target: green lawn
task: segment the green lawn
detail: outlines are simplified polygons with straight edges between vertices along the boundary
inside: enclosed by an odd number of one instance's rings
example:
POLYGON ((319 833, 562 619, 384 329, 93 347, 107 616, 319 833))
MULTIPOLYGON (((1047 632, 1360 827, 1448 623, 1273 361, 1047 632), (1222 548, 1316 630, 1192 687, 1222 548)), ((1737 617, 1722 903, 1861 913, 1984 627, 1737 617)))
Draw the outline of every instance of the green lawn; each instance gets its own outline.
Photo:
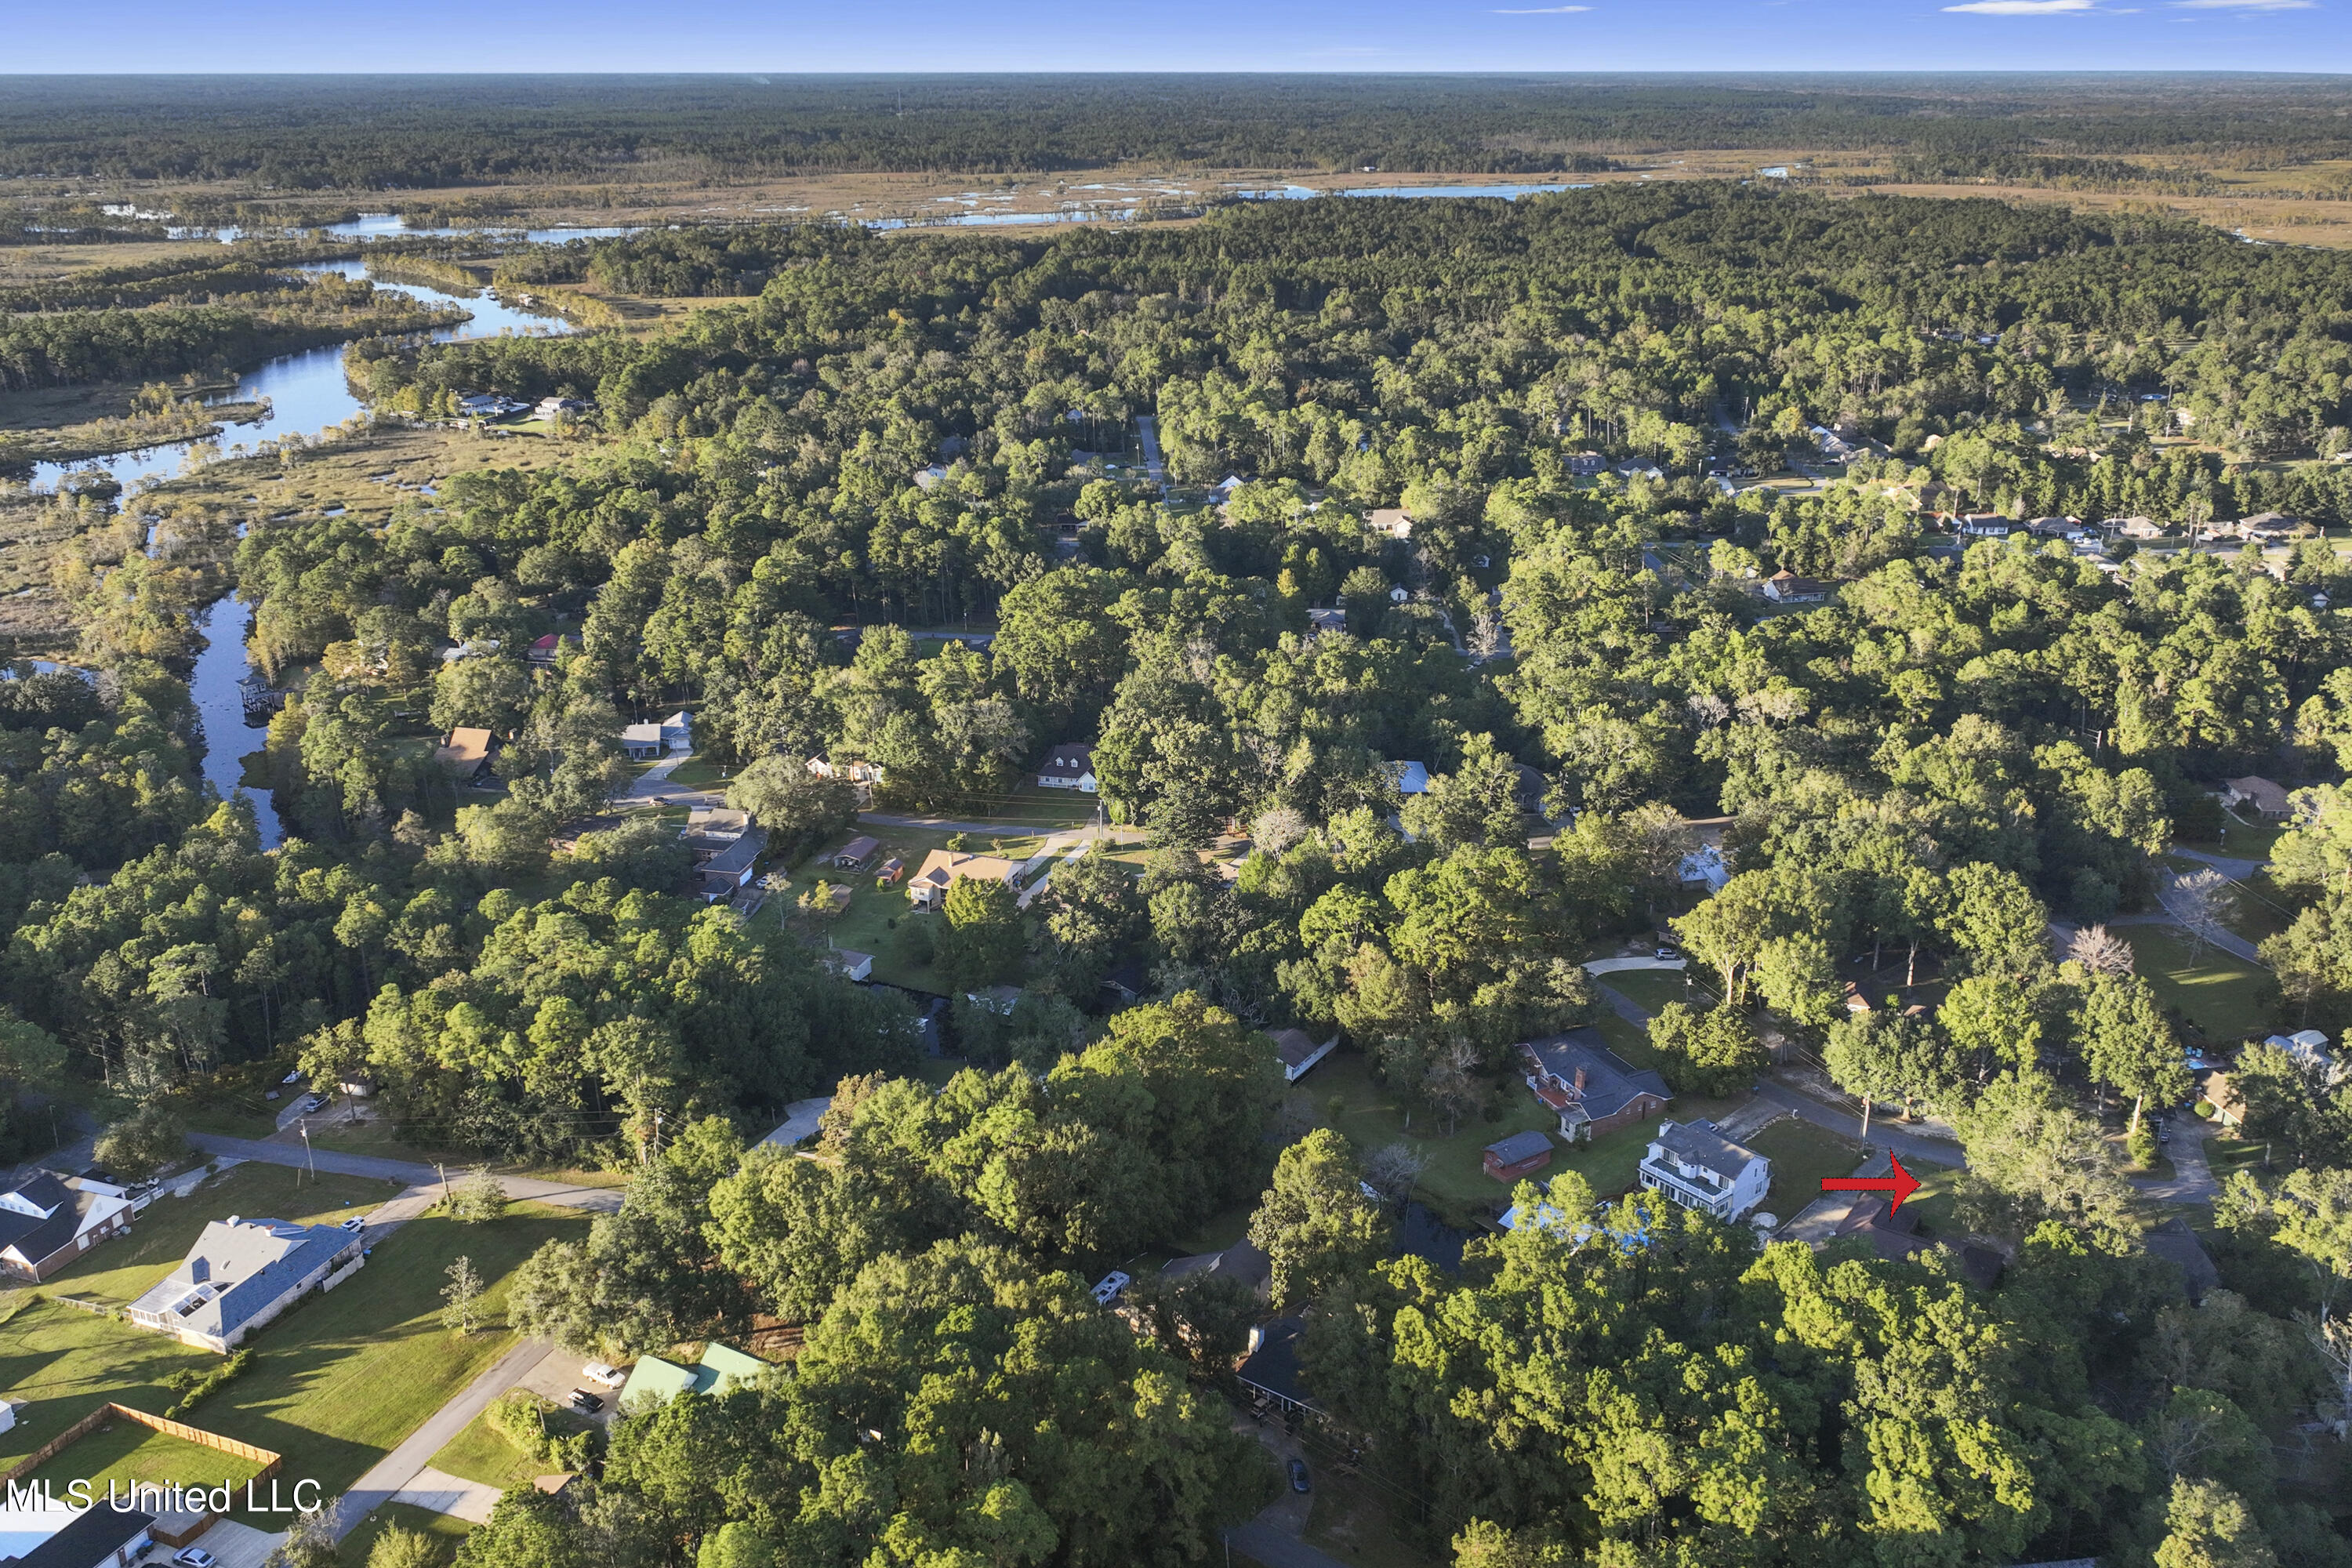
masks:
POLYGON ((2223 837, 2220 841, 2180 840, 2181 846, 2205 852, 2263 861, 2271 858, 2277 838, 2288 829, 2283 825, 2258 824, 2251 825, 2237 820, 2224 812, 2223 837))
POLYGON ((444 1472, 502 1489, 528 1484, 545 1469, 537 1459, 517 1448, 488 1424, 486 1416, 478 1416, 432 1458, 429 1464, 444 1472))
POLYGON ((2136 972, 2147 980, 2161 1003, 2177 1008, 2211 1041, 2227 1042, 2262 1034, 2268 1027, 2268 1007, 2263 996, 2270 982, 2262 971, 2208 946, 2192 959, 2184 935, 2167 927, 2136 926, 2119 931, 2133 948, 2136 972))
POLYGON ((1697 1004, 1685 982, 1684 973, 1665 971, 1627 971, 1595 977, 1597 984, 1612 988, 1646 1011, 1654 1014, 1670 1003, 1697 1004))
POLYGON ((233 1215, 329 1224, 368 1212, 399 1190, 397 1184, 376 1179, 322 1173, 314 1178, 297 1169, 252 1163, 238 1165, 208 1181, 187 1198, 159 1198, 138 1217, 130 1235, 103 1243, 47 1282, 44 1289, 61 1294, 121 1303, 130 1302, 164 1278, 187 1252, 208 1222, 233 1215))
POLYGON ((393 1500, 377 1507, 341 1544, 341 1562, 357 1565, 367 1562, 378 1539, 394 1525, 431 1538, 441 1549, 440 1562, 446 1563, 459 1544, 474 1527, 467 1521, 393 1500))
POLYGON ((1800 1118, 1781 1119, 1744 1142, 1748 1146, 1772 1162, 1773 1183, 1763 1206, 1784 1222, 1822 1195, 1820 1184, 1824 1177, 1851 1175, 1863 1158, 1861 1142, 1800 1118))
MULTIPOLYGON (((109 1482, 218 1486, 224 1483, 240 1485, 262 1468, 259 1463, 118 1418, 72 1444, 31 1474, 30 1481, 47 1481, 53 1494, 63 1494, 71 1481, 86 1479, 102 1492, 109 1482)), ((194 1426, 204 1426, 203 1405, 184 1418, 194 1426)))
POLYGON ((1906 1169, 1921 1183, 1918 1191, 1904 1204, 1904 1213, 1916 1213, 1922 1232, 1933 1236, 1957 1235, 1957 1184, 1959 1173, 1956 1168, 1906 1162, 1906 1169))
MULTIPOLYGON (((23 1307, 0 1328, 0 1388, 11 1398, 26 1402, 12 1429, 0 1434, 0 1471, 15 1466, 100 1405, 110 1401, 160 1414, 177 1397, 161 1383, 165 1376, 183 1370, 209 1371, 219 1364, 219 1357, 112 1320, 40 1300, 23 1307)), ((208 1425, 230 1394, 226 1390, 197 1408, 197 1421, 208 1425)))
POLYGON ((2220 1136, 2208 1138, 2205 1147, 2209 1165, 2217 1182, 2226 1181, 2236 1171, 2248 1170, 2263 1173, 2265 1158, 2273 1153, 2273 1146, 2266 1142, 2220 1136))

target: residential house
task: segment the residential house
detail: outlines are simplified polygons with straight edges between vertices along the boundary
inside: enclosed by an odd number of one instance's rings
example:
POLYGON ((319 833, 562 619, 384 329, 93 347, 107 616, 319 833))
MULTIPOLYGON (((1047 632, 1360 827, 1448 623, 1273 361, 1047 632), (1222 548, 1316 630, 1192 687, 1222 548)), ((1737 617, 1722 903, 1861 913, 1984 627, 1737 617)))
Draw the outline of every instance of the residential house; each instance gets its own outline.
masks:
POLYGON ((2261 542, 2273 542, 2296 538, 2304 533, 2305 526, 2299 520, 2273 511, 2266 511, 2242 520, 2238 526, 2238 536, 2242 539, 2261 542))
POLYGON ((1621 462, 1613 466, 1613 471, 1627 479, 1640 479, 1656 480, 1664 478, 1663 470, 1654 463, 1644 459, 1635 458, 1621 462))
POLYGON ((1413 523, 1408 512, 1402 509, 1373 509, 1367 516, 1367 526, 1373 533, 1391 538, 1404 540, 1411 538, 1413 523))
POLYGON ((1201 1273, 1234 1280, 1248 1288, 1260 1301, 1269 1299, 1271 1291, 1271 1259, 1264 1250, 1244 1237, 1222 1251, 1176 1258, 1161 1268, 1162 1279, 1178 1279, 1201 1273))
POLYGON ((874 958, 872 954, 847 949, 828 949, 822 956, 822 961, 835 973, 854 983, 865 983, 871 979, 874 958))
POLYGON ((2164 537, 2167 531, 2164 526, 2147 517, 2137 515, 2118 520, 2110 520, 2105 524, 2119 537, 2137 541, 2148 541, 2164 537))
POLYGON ((110 1499, 79 1507, 35 1489, 0 1508, 0 1563, 11 1568, 131 1568, 157 1542, 156 1516, 131 1505, 127 1498, 120 1508, 110 1499))
POLYGON ((1979 538, 2006 538, 2018 528, 2014 521, 1998 513, 1966 513, 1956 518, 1956 531, 1962 536, 1979 538))
POLYGON ((1961 1276, 1982 1289, 1992 1289, 2005 1268, 2005 1260, 1997 1250, 1969 1243, 1954 1247, 1919 1234, 1916 1210, 1893 1208, 1884 1196, 1861 1195, 1830 1228, 1830 1235, 1815 1244, 1825 1245, 1828 1240, 1853 1237, 1869 1242, 1879 1258, 1888 1261, 1905 1261, 1917 1254, 1940 1246, 1953 1252, 1961 1276))
POLYGON ((658 759, 665 753, 659 724, 640 722, 625 726, 620 738, 620 744, 625 753, 633 760, 645 761, 658 759))
POLYGON ((692 745, 690 715, 680 710, 662 720, 659 726, 662 742, 667 752, 683 752, 690 751, 692 745))
POLYGON ((930 850, 908 887, 908 899, 917 908, 940 908, 950 885, 957 880, 973 877, 1012 885, 1023 863, 996 857, 973 855, 945 849, 930 850))
POLYGON ((1570 456, 1567 461, 1568 471, 1571 476, 1580 478, 1593 478, 1606 470, 1608 463, 1604 456, 1596 452, 1585 451, 1570 456))
POLYGON ((886 887, 895 883, 905 875, 906 868, 904 858, 894 856, 885 861, 876 870, 877 887, 886 887))
POLYGON ((2027 521, 2024 525, 2024 531, 2037 538, 2070 538, 2079 530, 2079 521, 2064 517, 2044 516, 2027 521))
POLYGON ((2329 1048, 2329 1037, 2321 1030, 2306 1029, 2289 1035, 2272 1035, 2263 1043, 2285 1052, 2301 1068, 2318 1074, 2331 1087, 2343 1076, 2343 1069, 2329 1048))
POLYGON ((2264 819, 2283 822, 2294 813, 2288 791, 2275 783, 2256 774, 2223 780, 2223 802, 2228 806, 2248 805, 2264 819))
POLYGON ((131 1322, 172 1335, 187 1343, 227 1353, 315 1286, 331 1287, 360 1263, 362 1254, 362 1234, 333 1226, 234 1216, 207 1224, 194 1247, 166 1279, 135 1300, 126 1311, 131 1322))
POLYGON ((1426 765, 1420 761, 1391 761, 1384 765, 1401 795, 1410 796, 1427 793, 1431 777, 1426 765))
POLYGON ((436 748, 433 756, 436 763, 447 770, 463 784, 482 784, 491 777, 492 761, 498 742, 488 728, 458 727, 451 731, 447 741, 436 748))
POLYGON ((1823 458, 1833 462, 1848 462, 1863 449, 1836 432, 1822 426, 1810 426, 1809 433, 1823 458))
POLYGON ((1683 858, 1678 868, 1678 880, 1685 889, 1703 889, 1709 897, 1720 890, 1729 879, 1730 872, 1718 845, 1703 843, 1698 848, 1683 858))
POLYGON ((2214 1108, 2214 1121, 2219 1127, 2235 1130, 2242 1128, 2245 1113, 2244 1104, 2235 1090, 2227 1073, 2219 1069, 2209 1069, 2197 1076, 2198 1097, 2214 1108))
POLYGON ((1236 475, 1230 473, 1221 481, 1211 489, 1220 503, 1230 501, 1234 492, 1248 481, 1236 475))
POLYGON ((831 864, 837 868, 861 872, 881 848, 877 839, 868 836, 859 836, 830 856, 831 864))
POLYGON ((933 464, 916 471, 912 477, 912 482, 920 489, 929 491, 945 480, 948 476, 948 468, 939 464, 933 464))
POLYGON ((1130 955, 1113 967, 1101 983, 1100 989, 1107 991, 1121 1005, 1132 1005, 1150 990, 1150 982, 1147 969, 1140 958, 1130 955))
POLYGON ((456 405, 460 415, 471 418, 496 418, 521 412, 529 406, 519 399, 498 394, 478 394, 457 399, 456 405))
POLYGON ((551 668, 555 664, 561 639, 557 634, 549 633, 532 641, 527 651, 528 661, 535 667, 551 668))
POLYGON ((1545 799, 1550 789, 1549 780, 1537 768, 1522 763, 1515 764, 1516 780, 1515 797, 1521 812, 1525 815, 1547 821, 1550 820, 1545 810, 1545 799))
POLYGON ((1309 1069, 1335 1049, 1340 1038, 1337 1034, 1318 1044, 1305 1031, 1296 1028, 1286 1028, 1274 1033, 1272 1037, 1278 1055, 1284 1065, 1286 1082, 1295 1083, 1309 1069))
POLYGON ((1724 1137, 1714 1122, 1706 1121, 1681 1123, 1663 1121, 1639 1167, 1640 1184, 1682 1206, 1699 1209, 1727 1222, 1738 1220, 1762 1202, 1770 1186, 1770 1160, 1724 1137))
POLYGON ((859 760, 836 763, 822 755, 810 757, 805 764, 811 774, 830 779, 838 779, 853 785, 856 802, 861 809, 870 805, 874 788, 883 781, 884 770, 880 765, 859 760))
POLYGON ((631 1401, 642 1399, 643 1405, 666 1405, 686 1392, 712 1395, 738 1384, 754 1383, 770 1363, 715 1341, 706 1344, 697 1364, 689 1368, 658 1356, 644 1355, 635 1364, 616 1403, 623 1409, 639 1408, 631 1401))
POLYGON ((1559 1115, 1560 1136, 1570 1143, 1599 1137, 1658 1113, 1671 1101, 1671 1093, 1662 1078, 1654 1071, 1634 1068, 1611 1050, 1598 1030, 1586 1026, 1519 1045, 1518 1049, 1528 1070, 1526 1079, 1536 1096, 1559 1115))
POLYGON ((1038 787, 1076 790, 1085 793, 1096 793, 1098 784, 1091 763, 1092 743, 1066 742, 1053 748, 1036 776, 1038 787))
POLYGON ((2147 1253, 2173 1265, 2179 1272, 2187 1298, 2193 1306, 2221 1283, 2219 1268, 2196 1236, 2181 1218, 2176 1215, 2146 1233, 2142 1240, 2147 1253))
POLYGON ((1510 1184, 1549 1165, 1554 1150, 1549 1138, 1539 1129, 1529 1129, 1512 1134, 1484 1148, 1482 1159, 1483 1169, 1490 1178, 1510 1184))
POLYGON ((1318 633, 1339 633, 1346 630, 1346 611, 1341 607, 1313 607, 1307 612, 1311 630, 1318 633))
POLYGON ((1286 1415, 1301 1411, 1321 1413, 1303 1386, 1299 1352, 1306 1332, 1303 1320, 1295 1316, 1278 1319, 1252 1329, 1246 1356, 1236 1371, 1236 1377, 1259 1405, 1270 1405, 1286 1415))
POLYGON ((67 1177, 42 1171, 0 1194, 0 1274, 38 1284, 100 1243, 130 1229, 135 1208, 122 1188, 89 1179, 67 1177))
POLYGON ((560 416, 577 416, 588 413, 593 405, 585 400, 550 395, 541 399, 533 409, 534 416, 541 419, 552 421, 560 416))
POLYGON ((726 808, 702 808, 693 811, 680 837, 693 854, 701 895, 708 903, 730 899, 750 882, 769 839, 766 830, 754 825, 746 812, 726 808))
POLYGON ((1828 598, 1829 587, 1817 580, 1800 576, 1783 569, 1764 581, 1761 590, 1764 596, 1774 603, 1785 605, 1821 603, 1828 598))

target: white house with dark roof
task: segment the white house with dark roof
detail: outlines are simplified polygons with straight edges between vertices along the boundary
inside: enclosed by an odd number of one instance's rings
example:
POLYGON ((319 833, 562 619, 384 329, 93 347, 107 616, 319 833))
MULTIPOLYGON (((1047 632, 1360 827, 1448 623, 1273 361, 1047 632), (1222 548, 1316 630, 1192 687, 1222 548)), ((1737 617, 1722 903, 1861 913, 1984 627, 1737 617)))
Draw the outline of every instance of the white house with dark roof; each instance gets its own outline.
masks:
POLYGON ((1318 1044, 1306 1031, 1293 1027, 1274 1032, 1272 1037, 1284 1068, 1286 1081, 1294 1083, 1309 1069, 1335 1049, 1340 1038, 1337 1033, 1318 1044))
POLYGON ((1085 793, 1097 793, 1097 782, 1092 764, 1092 743, 1066 742, 1053 748, 1037 774, 1036 782, 1039 787, 1076 790, 1085 793))
POLYGON ((1700 1209, 1724 1221, 1735 1221, 1762 1202, 1770 1186, 1770 1160, 1726 1138, 1711 1121, 1685 1123, 1664 1121, 1639 1166, 1640 1184, 1681 1206, 1700 1209))
POLYGON ((235 1216, 209 1223, 181 1265, 126 1309, 132 1322, 225 1354, 278 1315, 312 1287, 338 1282, 340 1271, 357 1267, 363 1252, 361 1233, 332 1226, 235 1216))
POLYGON ((0 1274, 37 1283, 58 1271, 101 1241, 130 1229, 134 1206, 121 1189, 40 1171, 11 1190, 0 1191, 0 1274))

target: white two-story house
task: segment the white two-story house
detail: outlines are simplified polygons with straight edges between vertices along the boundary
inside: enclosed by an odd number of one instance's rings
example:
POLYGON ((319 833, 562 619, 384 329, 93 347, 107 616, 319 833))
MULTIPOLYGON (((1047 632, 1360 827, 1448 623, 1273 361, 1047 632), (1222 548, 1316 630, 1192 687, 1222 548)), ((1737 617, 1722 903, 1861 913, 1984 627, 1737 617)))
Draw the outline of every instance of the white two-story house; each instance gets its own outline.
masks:
POLYGON ((1638 1169, 1642 1184, 1680 1205, 1700 1209, 1726 1222, 1738 1220, 1762 1202, 1770 1186, 1770 1160, 1724 1137, 1714 1122, 1704 1121, 1682 1123, 1663 1121, 1638 1169))

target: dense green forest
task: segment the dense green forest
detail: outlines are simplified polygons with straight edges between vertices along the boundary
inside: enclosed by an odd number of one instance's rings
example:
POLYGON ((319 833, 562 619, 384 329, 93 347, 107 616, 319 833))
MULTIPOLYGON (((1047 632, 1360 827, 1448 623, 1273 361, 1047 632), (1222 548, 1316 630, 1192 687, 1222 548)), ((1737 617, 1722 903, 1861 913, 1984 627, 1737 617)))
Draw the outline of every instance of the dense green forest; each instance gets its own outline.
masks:
POLYGON ((618 178, 674 160, 729 176, 857 171, 1037 173, 1138 162, 1177 167, 1544 173, 1598 167, 1606 154, 1696 147, 1888 149, 1964 156, 2027 153, 2096 157, 2155 153, 2263 162, 2344 155, 2344 87, 2331 77, 1984 76, 1348 76, 1119 77, 989 76, 341 78, 14 78, 0 99, 0 175, 181 181, 253 180, 291 191, 375 190, 618 178))
POLYGON ((1465 1568, 1868 1563, 1923 1568, 2096 1555, 2119 1563, 2342 1565, 2352 1089, 2259 1039, 2273 1028, 2352 1025, 2352 574, 2318 527, 2352 521, 2352 257, 2259 246, 2151 217, 1686 185, 1503 201, 1337 200, 1225 210, 1192 226, 886 237, 824 226, 651 234, 508 258, 503 275, 730 297, 656 333, 352 344, 351 376, 387 411, 487 389, 590 405, 562 463, 459 473, 390 517, 182 515, 168 486, 142 499, 187 542, 146 554, 136 519, 97 520, 63 576, 94 672, 0 682, 0 1088, 74 1082, 113 1120, 104 1154, 135 1162, 236 1082, 363 1074, 418 1144, 629 1172, 624 1204, 512 1277, 512 1321, 582 1352, 646 1353, 779 1320, 807 1331, 792 1369, 621 1420, 597 1481, 508 1498, 462 1563, 1202 1563, 1276 1484, 1223 1401, 1259 1304, 1220 1276, 1139 1279, 1123 1320, 1091 1304, 1084 1282, 1229 1218, 1269 1254, 1275 1310, 1301 1313, 1319 1432, 1380 1488, 1397 1534, 1465 1568), (1397 1248, 1418 1155, 1349 1144, 1307 1080, 1286 1094, 1268 1029, 1334 1034, 1418 1128, 1466 1137, 1526 1093, 1514 1046, 1602 1016, 1587 957, 1664 934, 1704 982, 1641 1037, 1679 1097, 1743 1095, 1777 1035, 1866 1106, 1947 1123, 1965 1158, 1940 1234, 2000 1254, 1996 1285, 1935 1247, 1895 1260, 1852 1239, 1818 1253, 1567 1173, 1512 1195, 1538 1222, 1472 1239, 1458 1269, 1397 1248), (1147 845, 1065 864, 1034 903, 971 878, 903 927, 944 978, 958 1071, 918 1077, 924 1038, 906 997, 834 975, 804 924, 700 902, 672 818, 608 815, 624 718, 680 708, 784 869, 849 832, 857 803, 808 760, 878 765, 875 807, 985 815, 1058 742, 1090 740, 1108 811, 1147 845), (2171 845, 2218 835, 2221 780, 2259 771, 2305 793, 2278 847, 2268 986, 2233 1029, 2185 1015, 2102 921, 2156 910, 2171 845), (184 672, 225 571, 252 611, 255 663, 290 691, 256 764, 290 837, 265 853, 248 809, 198 786, 184 672), (2191 1096, 2183 1047, 2233 1052, 2251 1157, 2195 1219, 2221 1280, 2197 1307, 2148 1244, 2158 1117, 2191 1096), (2184 533, 2271 510, 2310 525, 2284 555, 2033 538, 2027 519, 2138 515, 2184 533), (460 724, 500 737, 492 793, 458 789, 420 742, 460 724), (1721 816, 1728 879, 1709 897, 1685 888, 1693 818, 1721 816), (835 1090, 811 1148, 750 1147, 789 1101, 835 1090), (1726 468, 1796 464, 1820 482, 1727 492, 1726 468), (1772 605, 1757 586, 1780 570, 1825 580, 1820 603, 1772 605), (1150 416, 1170 474, 1151 480, 1130 440, 1150 416), (966 994, 1021 985, 1009 1016, 966 994))

